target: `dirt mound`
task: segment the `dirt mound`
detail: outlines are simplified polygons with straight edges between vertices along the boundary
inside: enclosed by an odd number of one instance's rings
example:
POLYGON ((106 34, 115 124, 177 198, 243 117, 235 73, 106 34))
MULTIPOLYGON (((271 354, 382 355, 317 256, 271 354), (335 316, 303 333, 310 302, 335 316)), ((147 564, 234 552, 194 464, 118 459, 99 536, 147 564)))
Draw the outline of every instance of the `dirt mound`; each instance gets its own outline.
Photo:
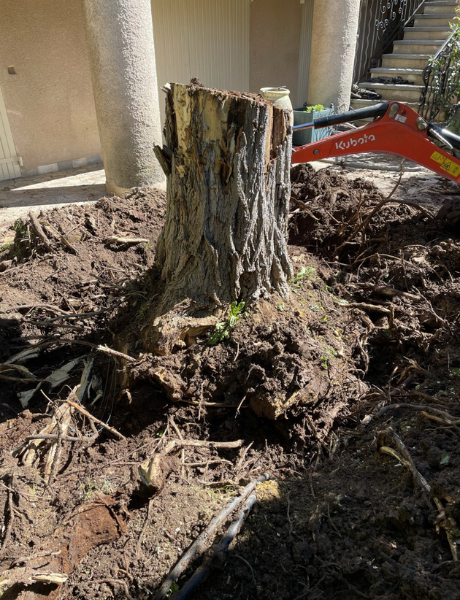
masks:
MULTIPOLYGON (((460 353, 459 349, 460 243, 455 227, 456 205, 452 198, 438 213, 384 197, 372 183, 326 169, 316 173, 303 166, 293 168, 293 201, 290 225, 290 253, 295 272, 289 299, 273 297, 240 309, 232 328, 229 312, 220 316, 222 327, 203 327, 166 357, 140 353, 145 318, 162 285, 155 264, 154 246, 164 217, 164 194, 142 189, 128 199, 102 198, 94 207, 67 207, 16 225, 16 243, 1 255, 0 388, 0 590, 5 598, 123 598, 148 598, 187 549, 228 501, 236 498, 246 484, 268 470, 274 479, 257 486, 258 500, 237 541, 193 598, 353 599, 398 600, 405 598, 460 599, 460 573, 456 554, 460 520, 459 441, 460 353), (131 331, 130 346, 115 345, 120 329, 131 331)), ((199 315, 199 307, 184 304, 184 311, 199 315)), ((182 588, 190 570, 177 583, 182 588)))

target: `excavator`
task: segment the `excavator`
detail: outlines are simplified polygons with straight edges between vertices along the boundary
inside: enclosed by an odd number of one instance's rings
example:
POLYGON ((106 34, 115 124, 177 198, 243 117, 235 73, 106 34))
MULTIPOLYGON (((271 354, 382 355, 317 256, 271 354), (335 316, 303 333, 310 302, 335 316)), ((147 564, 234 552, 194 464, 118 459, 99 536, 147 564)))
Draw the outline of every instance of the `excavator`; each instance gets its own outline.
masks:
POLYGON ((338 125, 348 124, 358 120, 373 118, 374 120, 362 126, 326 137, 319 141, 293 148, 291 164, 303 163, 328 158, 364 153, 391 153, 413 161, 443 176, 460 184, 460 136, 427 121, 405 103, 391 101, 344 113, 316 119, 310 123, 294 126, 295 131, 314 127, 316 129, 338 125))

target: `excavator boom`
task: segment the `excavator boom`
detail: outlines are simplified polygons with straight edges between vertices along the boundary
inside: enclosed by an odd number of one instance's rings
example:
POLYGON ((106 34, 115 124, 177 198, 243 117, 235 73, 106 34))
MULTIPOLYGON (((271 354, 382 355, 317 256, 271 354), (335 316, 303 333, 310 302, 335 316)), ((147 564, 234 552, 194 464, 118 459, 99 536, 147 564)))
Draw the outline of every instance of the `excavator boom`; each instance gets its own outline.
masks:
POLYGON ((439 174, 460 184, 460 160, 453 153, 460 150, 460 137, 425 120, 407 105, 399 102, 389 102, 350 112, 319 119, 307 125, 294 127, 294 129, 302 129, 310 127, 320 128, 375 116, 375 120, 361 127, 325 138, 317 142, 294 148, 291 162, 294 164, 334 157, 365 153, 391 153, 413 161, 439 174), (433 140, 437 141, 442 147, 435 144, 433 140))

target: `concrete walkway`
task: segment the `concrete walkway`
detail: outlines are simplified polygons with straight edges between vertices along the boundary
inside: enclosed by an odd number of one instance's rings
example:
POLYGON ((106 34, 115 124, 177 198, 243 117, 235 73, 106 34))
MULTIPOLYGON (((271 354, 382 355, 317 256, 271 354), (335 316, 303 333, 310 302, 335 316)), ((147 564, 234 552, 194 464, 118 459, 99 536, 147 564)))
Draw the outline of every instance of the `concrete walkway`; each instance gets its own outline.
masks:
POLYGON ((0 243, 10 242, 14 237, 14 232, 10 227, 16 220, 26 218, 30 211, 48 210, 72 204, 93 203, 105 195, 105 174, 102 163, 91 166, 88 166, 36 176, 0 181, 0 243))

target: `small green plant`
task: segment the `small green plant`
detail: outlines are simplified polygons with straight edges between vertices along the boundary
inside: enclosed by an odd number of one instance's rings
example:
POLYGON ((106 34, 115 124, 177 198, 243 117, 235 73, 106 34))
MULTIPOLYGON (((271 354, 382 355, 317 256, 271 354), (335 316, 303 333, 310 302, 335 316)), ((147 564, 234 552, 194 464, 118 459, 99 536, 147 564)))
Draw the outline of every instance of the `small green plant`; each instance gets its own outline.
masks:
POLYGON ((285 304, 286 303, 282 302, 277 306, 277 310, 280 312, 283 312, 285 309, 285 304))
POLYGON ((169 598, 172 594, 176 592, 180 589, 178 584, 177 583, 173 583, 170 588, 166 594, 166 598, 169 598))
POLYGON ((315 110, 317 112, 324 110, 324 106, 321 104, 317 104, 315 105, 305 106, 304 109, 305 112, 310 112, 313 110, 315 110))
POLYGON ((80 494, 83 500, 83 502, 89 502, 91 499, 96 488, 96 487, 95 483, 94 483, 88 479, 86 479, 86 481, 80 483, 80 494))
POLYGON ((323 369, 328 369, 329 363, 328 364, 329 359, 333 356, 336 357, 338 356, 338 352, 333 348, 325 344, 326 348, 324 353, 320 358, 321 365, 323 369))
POLYGON ((215 331, 211 335, 208 341, 208 345, 215 345, 225 340, 229 339, 231 330, 233 329, 240 318, 248 316, 246 312, 244 312, 245 303, 243 302, 237 303, 235 300, 231 305, 228 320, 216 324, 215 331))
POLYGON ((460 377, 460 368, 459 368, 456 367, 451 369, 452 374, 460 377))
POLYGON ((292 284, 294 288, 299 288, 301 287, 301 283, 305 277, 306 278, 309 279, 315 275, 316 271, 314 267, 308 266, 310 267, 302 267, 299 273, 292 278, 292 279, 288 282, 292 284))
POLYGON ((104 478, 103 487, 103 491, 106 495, 110 495, 110 494, 112 491, 112 485, 107 478, 104 478))
POLYGON ((27 228, 22 219, 19 219, 14 222, 13 227, 14 231, 15 231, 17 236, 21 236, 22 237, 26 235, 27 233, 27 228))
POLYGON ((12 245, 11 242, 8 242, 0 246, 0 253, 5 251, 9 249, 12 245))

